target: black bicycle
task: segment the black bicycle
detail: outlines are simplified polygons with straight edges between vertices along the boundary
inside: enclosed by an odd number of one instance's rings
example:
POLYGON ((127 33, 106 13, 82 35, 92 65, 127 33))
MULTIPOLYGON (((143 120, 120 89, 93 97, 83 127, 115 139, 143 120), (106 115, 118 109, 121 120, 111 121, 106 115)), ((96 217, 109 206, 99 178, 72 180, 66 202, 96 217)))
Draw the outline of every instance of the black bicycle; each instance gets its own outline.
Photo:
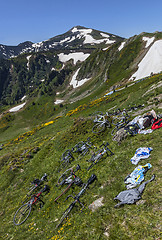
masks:
POLYGON ((87 154, 90 150, 90 149, 95 148, 97 148, 90 142, 90 138, 89 139, 88 137, 86 142, 84 141, 82 141, 78 143, 72 148, 72 152, 74 153, 78 153, 79 154, 79 158, 77 159, 80 159, 87 154))
POLYGON ((24 223, 26 221, 30 214, 33 206, 37 204, 39 201, 40 205, 40 208, 43 207, 44 203, 41 198, 41 194, 44 192, 48 192, 49 191, 49 187, 50 186, 46 185, 37 192, 38 193, 33 194, 34 190, 39 187, 45 181, 47 181, 47 174, 46 174, 39 180, 40 179, 35 179, 32 183, 33 186, 30 188, 28 194, 26 195, 26 199, 24 200, 22 204, 23 204, 16 212, 14 216, 13 221, 15 225, 20 225, 24 223))
POLYGON ((106 144, 103 144, 99 147, 103 147, 102 148, 93 154, 89 160, 86 161, 91 162, 93 163, 88 167, 87 171, 88 170, 89 171, 93 166, 99 162, 102 157, 106 154, 108 156, 110 156, 114 154, 107 146, 109 145, 108 141, 106 144))
POLYGON ((72 153, 72 150, 69 150, 69 149, 65 151, 62 155, 60 159, 61 165, 60 166, 61 170, 62 168, 65 169, 71 162, 75 160, 75 159, 72 153))
POLYGON ((69 195, 66 199, 66 200, 70 197, 72 197, 74 200, 65 211, 62 216, 59 223, 56 227, 57 228, 61 225, 65 218, 67 218, 67 217, 72 210, 75 206, 76 203, 79 203, 82 207, 81 212, 84 207, 84 205, 80 202, 80 198, 86 190, 90 184, 91 184, 97 179, 96 175, 92 174, 90 178, 88 180, 86 184, 84 184, 84 185, 79 193, 74 197, 71 195, 69 195))

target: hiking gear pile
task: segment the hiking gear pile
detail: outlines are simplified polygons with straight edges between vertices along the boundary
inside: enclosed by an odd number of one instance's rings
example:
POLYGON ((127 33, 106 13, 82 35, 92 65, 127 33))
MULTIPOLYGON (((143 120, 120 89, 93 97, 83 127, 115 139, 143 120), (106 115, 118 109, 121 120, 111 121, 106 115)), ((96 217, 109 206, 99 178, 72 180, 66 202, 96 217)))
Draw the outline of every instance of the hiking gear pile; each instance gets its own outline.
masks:
POLYGON ((137 134, 148 134, 153 132, 153 130, 155 130, 161 127, 162 127, 162 120, 161 115, 158 116, 153 109, 151 111, 146 113, 141 116, 142 115, 137 116, 132 120, 124 127, 118 130, 114 136, 113 139, 113 141, 117 141, 119 143, 127 137, 127 135, 129 135, 133 136, 137 134), (151 126, 151 128, 149 129, 145 129, 149 127, 151 126))

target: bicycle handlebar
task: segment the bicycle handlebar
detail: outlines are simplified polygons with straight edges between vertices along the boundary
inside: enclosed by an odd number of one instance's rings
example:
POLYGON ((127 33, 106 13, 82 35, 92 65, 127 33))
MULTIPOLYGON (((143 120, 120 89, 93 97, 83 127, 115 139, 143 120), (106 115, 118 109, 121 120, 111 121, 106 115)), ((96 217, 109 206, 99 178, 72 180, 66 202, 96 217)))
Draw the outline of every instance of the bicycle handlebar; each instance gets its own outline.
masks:
POLYGON ((80 192, 74 197, 71 195, 69 195, 66 199, 66 201, 69 197, 73 197, 72 198, 77 200, 78 201, 80 197, 85 191, 89 185, 93 183, 97 178, 95 174, 92 174, 90 178, 89 178, 87 182, 82 188, 80 192))

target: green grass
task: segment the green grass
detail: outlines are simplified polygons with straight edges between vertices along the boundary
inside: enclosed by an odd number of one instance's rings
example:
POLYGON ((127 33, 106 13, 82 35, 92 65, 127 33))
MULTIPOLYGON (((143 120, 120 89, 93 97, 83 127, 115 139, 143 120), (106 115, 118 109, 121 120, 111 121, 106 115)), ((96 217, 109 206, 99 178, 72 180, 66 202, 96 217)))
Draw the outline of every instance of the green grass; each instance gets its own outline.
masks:
MULTIPOLYGON (((117 97, 109 101, 103 101, 74 114, 71 117, 65 116, 68 111, 82 104, 87 104, 96 97, 92 95, 65 108, 53 112, 53 107, 51 99, 42 99, 42 105, 30 105, 29 109, 14 115, 14 119, 5 122, 9 128, 1 130, 0 139, 0 143, 7 143, 0 152, 0 226, 0 237, 5 240, 10 239, 18 240, 23 239, 33 240, 42 239, 67 239, 102 240, 106 239, 117 240, 117 239, 130 240, 146 239, 147 240, 160 239, 160 188, 161 182, 160 178, 161 172, 160 168, 161 158, 161 139, 162 129, 155 130, 153 133, 146 135, 137 135, 133 137, 129 136, 118 145, 117 142, 112 141, 111 129, 107 129, 103 132, 99 134, 93 134, 91 131, 93 124, 89 116, 94 112, 99 110, 104 112, 114 106, 122 108, 126 108, 130 105, 143 103, 147 106, 147 101, 151 99, 156 103, 154 110, 158 113, 162 113, 154 99, 160 93, 161 88, 148 93, 145 97, 141 96, 149 89, 152 84, 156 83, 160 80, 160 76, 156 76, 136 84, 119 92, 117 97), (61 192, 60 188, 56 187, 57 180, 61 173, 58 172, 60 157, 65 150, 70 148, 80 141, 85 141, 89 136, 94 145, 98 147, 104 142, 109 142, 110 149, 114 152, 114 156, 105 157, 88 172, 86 170, 89 164, 86 160, 92 155, 87 155, 79 161, 72 162, 70 166, 76 166, 79 162, 81 169, 77 174, 85 183, 93 172, 97 175, 97 180, 85 193, 80 199, 86 207, 81 213, 79 205, 73 209, 68 218, 59 229, 55 229, 62 214, 71 202, 71 198, 65 201, 67 194, 74 194, 79 192, 80 188, 76 186, 59 199, 59 204, 55 204, 54 200, 61 192), (136 149, 145 146, 152 147, 151 157, 140 162, 141 166, 149 162, 152 164, 152 168, 146 173, 145 180, 150 179, 154 173, 156 176, 155 180, 147 185, 139 204, 130 205, 126 205, 118 209, 113 208, 116 203, 113 199, 119 192, 125 190, 124 178, 134 170, 135 166, 131 164, 130 159, 134 154, 136 149), (43 209, 35 208, 25 223, 20 226, 14 226, 13 221, 13 217, 16 211, 20 206, 23 199, 27 192, 31 181, 42 176, 46 172, 48 176, 48 184, 50 187, 50 192, 42 198, 45 203, 43 209), (58 119, 54 123, 34 131, 29 135, 15 141, 10 141, 15 139, 19 136, 46 122, 50 121, 62 112, 62 117, 58 119), (92 202, 100 197, 104 197, 103 206, 92 212, 88 207, 92 202), (45 112, 45 102, 49 104, 45 112), (38 115, 34 120, 34 112, 38 115), (35 151, 36 147, 40 150, 35 151), (107 232, 107 236, 103 233, 107 232)), ((106 89, 99 88, 98 92, 98 96, 102 95, 106 89)))

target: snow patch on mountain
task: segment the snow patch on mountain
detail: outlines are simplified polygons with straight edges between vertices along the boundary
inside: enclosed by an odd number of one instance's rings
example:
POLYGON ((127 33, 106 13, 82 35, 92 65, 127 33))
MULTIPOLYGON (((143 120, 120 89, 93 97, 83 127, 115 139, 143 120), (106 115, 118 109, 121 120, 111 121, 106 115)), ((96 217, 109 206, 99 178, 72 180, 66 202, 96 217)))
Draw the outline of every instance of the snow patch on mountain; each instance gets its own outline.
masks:
POLYGON ((22 102, 26 97, 26 95, 24 95, 21 99, 22 102))
POLYGON ((148 76, 150 76, 151 73, 155 73, 154 74, 158 73, 162 71, 162 40, 157 40, 157 41, 153 43, 153 44, 150 48, 145 56, 142 60, 138 65, 138 70, 131 76, 130 80, 135 80, 135 81, 139 79, 144 78, 148 76))
POLYGON ((87 34, 85 37, 85 39, 83 43, 86 44, 90 44, 94 45, 95 44, 99 44, 105 42, 107 44, 111 44, 115 42, 115 40, 111 40, 108 38, 99 39, 97 40, 92 37, 92 36, 87 34))
POLYGON ((74 53, 65 54, 63 53, 58 54, 59 60, 62 62, 66 62, 70 60, 71 59, 73 59, 75 65, 77 62, 77 61, 81 61, 82 62, 86 60, 89 56, 91 54, 86 53, 88 54, 86 54, 82 52, 76 52, 74 53))
POLYGON ((39 47, 43 46, 43 42, 40 42, 32 44, 32 47, 38 49, 36 48, 41 48, 39 47))
POLYGON ((122 50, 126 42, 122 42, 118 49, 120 52, 122 50))
POLYGON ((109 35, 104 33, 100 33, 102 37, 109 38, 110 36, 109 35))
POLYGON ((29 61, 32 55, 30 55, 26 57, 28 62, 27 63, 27 68, 29 71, 29 61))
POLYGON ((93 36, 91 34, 93 30, 91 29, 79 29, 76 27, 75 27, 71 30, 73 34, 74 33, 78 32, 78 34, 76 38, 80 38, 78 39, 84 38, 84 40, 83 44, 99 44, 105 42, 107 44, 111 44, 115 42, 115 40, 110 40, 109 37, 110 37, 109 35, 104 33, 100 33, 102 37, 105 37, 101 39, 97 39, 97 40, 93 38, 93 36))
POLYGON ((56 105, 61 103, 65 101, 64 100, 58 99, 54 102, 55 105, 56 103, 56 105))
POLYGON ((71 39, 67 41, 69 43, 75 40, 77 38, 74 36, 73 35, 71 39))
POLYGON ((151 43, 155 40, 155 37, 150 38, 148 37, 143 37, 142 40, 145 41, 146 41, 146 45, 145 48, 149 47, 151 43))
POLYGON ((10 109, 9 112, 16 112, 20 110, 22 108, 23 108, 26 103, 27 102, 24 103, 10 109))
POLYGON ((68 37, 60 41, 60 45, 61 44, 70 40, 70 37, 68 37))
POLYGON ((74 32, 72 33, 79 32, 83 35, 90 34, 92 31, 92 29, 79 29, 76 27, 75 27, 70 31, 74 32))
POLYGON ((75 72, 75 74, 73 76, 71 81, 70 84, 71 86, 72 84, 73 88, 76 88, 81 86, 86 82, 89 80, 90 80, 90 78, 86 78, 78 81, 77 78, 77 76, 79 72, 80 68, 75 72))

